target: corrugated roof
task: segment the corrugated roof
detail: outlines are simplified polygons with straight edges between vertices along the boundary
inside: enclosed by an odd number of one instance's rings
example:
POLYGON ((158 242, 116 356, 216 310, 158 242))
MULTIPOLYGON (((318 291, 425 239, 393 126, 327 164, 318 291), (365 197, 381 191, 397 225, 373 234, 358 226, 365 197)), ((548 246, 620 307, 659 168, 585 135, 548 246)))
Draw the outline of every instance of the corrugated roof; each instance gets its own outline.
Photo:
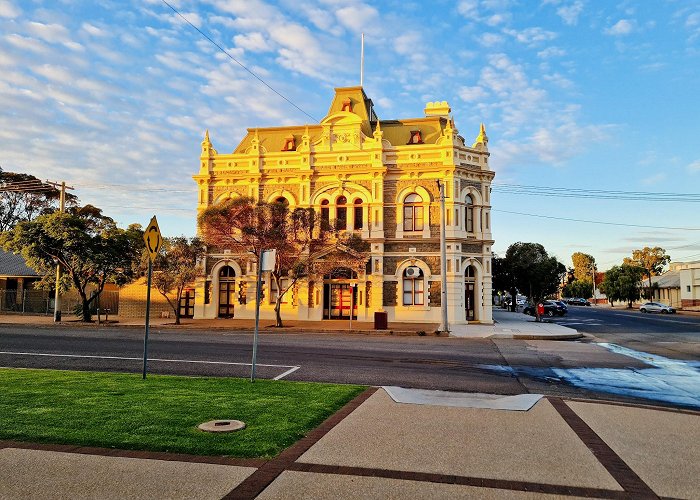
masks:
POLYGON ((680 288, 680 273, 677 271, 670 271, 658 276, 654 276, 651 278, 652 284, 656 284, 660 288, 680 288))
POLYGON ((23 257, 22 256, 0 250, 0 276, 11 277, 33 277, 40 276, 35 271, 27 266, 23 257))

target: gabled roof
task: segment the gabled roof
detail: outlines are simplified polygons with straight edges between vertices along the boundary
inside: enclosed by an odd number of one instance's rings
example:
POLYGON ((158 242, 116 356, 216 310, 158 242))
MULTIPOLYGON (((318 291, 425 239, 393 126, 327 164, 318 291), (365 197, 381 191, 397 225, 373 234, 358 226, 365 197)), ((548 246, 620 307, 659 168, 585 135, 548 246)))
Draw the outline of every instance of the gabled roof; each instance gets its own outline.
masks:
POLYGON ((656 285, 660 288, 680 288, 680 271, 670 271, 658 276, 654 276, 651 278, 652 284, 656 285))
POLYGON ((5 277, 39 277, 38 273, 26 265, 24 258, 18 255, 0 250, 0 276, 5 277))

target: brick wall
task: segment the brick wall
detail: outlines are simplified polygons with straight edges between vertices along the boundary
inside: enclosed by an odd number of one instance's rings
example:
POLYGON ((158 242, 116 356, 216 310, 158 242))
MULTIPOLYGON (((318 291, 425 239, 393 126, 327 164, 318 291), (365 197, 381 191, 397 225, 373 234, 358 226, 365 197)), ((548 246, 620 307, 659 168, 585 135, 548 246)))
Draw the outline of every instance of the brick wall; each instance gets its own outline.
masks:
MULTIPOLYGON (((132 283, 121 288, 119 295, 119 316, 125 318, 136 318, 141 317, 145 318, 146 310, 146 295, 147 291, 146 282, 146 278, 142 278, 132 283)), ((164 312, 169 313, 169 317, 174 318, 174 312, 163 296, 155 289, 155 288, 151 288, 151 295, 150 318, 160 318, 164 312)))

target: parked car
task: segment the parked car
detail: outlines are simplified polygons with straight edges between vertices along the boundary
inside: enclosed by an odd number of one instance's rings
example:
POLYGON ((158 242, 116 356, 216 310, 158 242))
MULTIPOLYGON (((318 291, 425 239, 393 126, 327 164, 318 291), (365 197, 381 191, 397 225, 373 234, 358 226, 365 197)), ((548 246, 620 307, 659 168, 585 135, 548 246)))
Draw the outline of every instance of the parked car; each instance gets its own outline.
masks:
POLYGON ((655 302, 648 302, 641 305, 639 310, 643 313, 653 313, 655 312, 665 314, 671 313, 675 313, 677 311, 672 307, 661 303, 655 302))
MULTIPOLYGON (((559 301, 547 300, 543 302, 544 308, 544 315, 548 317, 561 316, 566 315, 567 311, 566 305, 560 303, 556 303, 559 301)), ((528 315, 535 316, 535 309, 536 305, 528 304, 523 311, 523 313, 528 315)))
POLYGON ((569 298, 568 300, 567 298, 567 303, 571 305, 587 306, 591 306, 590 302, 583 298, 569 298))
POLYGON ((551 301, 561 306, 566 310, 568 311, 568 307, 566 303, 562 301, 557 300, 553 300, 551 301))

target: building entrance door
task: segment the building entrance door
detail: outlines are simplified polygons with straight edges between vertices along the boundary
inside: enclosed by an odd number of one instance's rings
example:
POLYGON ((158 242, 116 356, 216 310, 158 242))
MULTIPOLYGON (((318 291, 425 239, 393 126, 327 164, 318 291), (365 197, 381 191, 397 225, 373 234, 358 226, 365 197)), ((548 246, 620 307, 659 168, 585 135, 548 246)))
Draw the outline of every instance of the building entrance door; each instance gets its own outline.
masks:
POLYGON ((329 297, 326 319, 350 319, 351 309, 353 314, 353 319, 356 319, 356 299, 353 293, 353 288, 348 284, 327 284, 329 297))
POLYGON ((475 287, 474 283, 467 282, 465 285, 465 300, 466 318, 469 322, 475 320, 474 297, 474 291, 475 287))
POLYGON ((184 289, 179 304, 179 314, 181 318, 193 318, 194 314, 195 294, 195 289, 184 289))
POLYGON ((475 312, 475 271, 474 267, 470 265, 465 270, 465 312, 467 321, 476 321, 475 312))
POLYGON ((224 266, 219 273, 218 308, 218 317, 223 318, 230 318, 234 317, 235 289, 235 271, 229 266, 224 266))

